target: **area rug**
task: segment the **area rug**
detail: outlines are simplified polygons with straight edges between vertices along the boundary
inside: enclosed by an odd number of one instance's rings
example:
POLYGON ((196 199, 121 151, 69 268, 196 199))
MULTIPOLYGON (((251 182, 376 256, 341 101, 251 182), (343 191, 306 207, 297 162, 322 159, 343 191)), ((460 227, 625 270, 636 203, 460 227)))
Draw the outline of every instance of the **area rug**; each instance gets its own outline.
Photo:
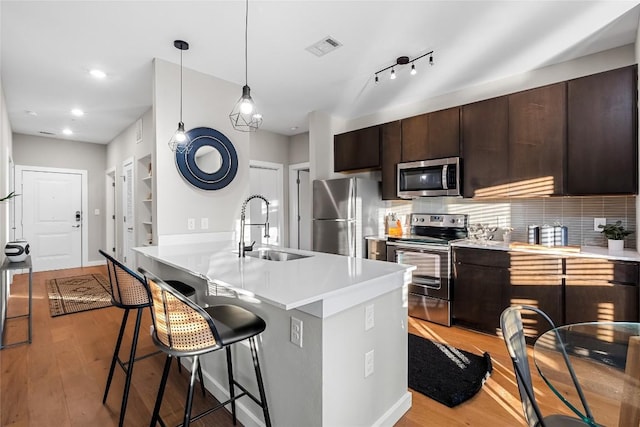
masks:
POLYGON ((46 284, 49 298, 50 315, 53 317, 111 306, 110 284, 106 278, 101 274, 88 274, 84 275, 52 279, 48 280, 46 284))
POLYGON ((409 333, 408 338, 408 387, 425 395, 449 407, 453 407, 473 397, 480 389, 493 370, 490 355, 486 352, 481 356, 470 353, 445 344, 435 342, 409 333))

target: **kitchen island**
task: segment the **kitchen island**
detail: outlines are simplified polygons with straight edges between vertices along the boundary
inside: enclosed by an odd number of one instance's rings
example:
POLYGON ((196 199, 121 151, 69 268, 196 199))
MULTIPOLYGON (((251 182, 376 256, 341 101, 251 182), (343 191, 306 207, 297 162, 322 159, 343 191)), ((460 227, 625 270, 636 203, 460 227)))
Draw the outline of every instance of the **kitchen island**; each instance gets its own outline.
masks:
MULTIPOLYGON (((392 426, 411 407, 411 396, 407 388, 407 312, 406 291, 412 267, 389 263, 322 253, 278 248, 305 257, 283 261, 238 256, 235 241, 166 245, 137 248, 139 265, 167 280, 180 280, 197 288, 196 300, 200 305, 215 304, 229 298, 265 319, 267 327, 259 342, 261 363, 273 426, 392 426), (292 331, 292 323, 301 322, 300 330, 292 331)), ((201 359, 207 388, 220 401, 228 395, 224 352, 215 352, 201 359)), ((237 344, 234 363, 238 378, 252 391, 257 392, 247 346, 237 344)), ((263 425, 262 410, 249 399, 238 401, 239 420, 246 426, 263 425)))

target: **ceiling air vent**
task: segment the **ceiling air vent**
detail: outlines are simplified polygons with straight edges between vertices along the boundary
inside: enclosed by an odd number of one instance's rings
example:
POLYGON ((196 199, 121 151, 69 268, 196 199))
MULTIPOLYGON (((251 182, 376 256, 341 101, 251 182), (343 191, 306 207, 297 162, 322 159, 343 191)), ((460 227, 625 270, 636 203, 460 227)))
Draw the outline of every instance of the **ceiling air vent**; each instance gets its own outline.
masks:
POLYGON ((51 132, 45 131, 39 131, 39 133, 44 135, 51 136, 55 136, 56 134, 51 132))
POLYGON ((335 39, 330 36, 328 36, 314 44, 306 48, 306 50, 319 57, 325 55, 343 45, 335 39))

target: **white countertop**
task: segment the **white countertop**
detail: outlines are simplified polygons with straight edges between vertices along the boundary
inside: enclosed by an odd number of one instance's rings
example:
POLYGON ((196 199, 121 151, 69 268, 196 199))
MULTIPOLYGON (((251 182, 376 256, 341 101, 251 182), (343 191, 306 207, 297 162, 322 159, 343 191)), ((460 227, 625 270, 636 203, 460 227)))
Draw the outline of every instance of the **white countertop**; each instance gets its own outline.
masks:
POLYGON ((540 248, 532 249, 513 247, 501 241, 489 241, 485 243, 468 239, 451 243, 453 247, 464 247, 481 249, 523 252, 560 255, 568 257, 580 257, 599 258, 624 261, 640 262, 640 255, 636 250, 630 249, 625 249, 622 251, 609 251, 607 247, 581 246, 579 252, 571 252, 554 249, 554 247, 546 247, 540 246, 540 248))
POLYGON ((250 296, 286 310, 292 309, 336 297, 349 300, 354 304, 396 289, 411 281, 409 272, 413 267, 386 262, 315 252, 267 246, 275 250, 281 250, 311 256, 307 258, 285 261, 273 261, 249 257, 239 258, 237 251, 237 242, 217 242, 140 247, 134 248, 140 254, 187 272, 210 282, 231 288, 238 293, 250 296))

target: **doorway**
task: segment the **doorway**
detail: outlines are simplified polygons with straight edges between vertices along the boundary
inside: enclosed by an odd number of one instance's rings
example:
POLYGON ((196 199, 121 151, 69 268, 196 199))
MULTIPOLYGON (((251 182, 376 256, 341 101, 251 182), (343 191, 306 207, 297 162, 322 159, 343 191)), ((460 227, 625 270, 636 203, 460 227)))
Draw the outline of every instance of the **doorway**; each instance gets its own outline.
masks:
MULTIPOLYGON (((283 164, 259 161, 252 160, 250 163, 250 195, 259 194, 265 197, 269 202, 269 238, 264 238, 264 229, 261 227, 249 227, 245 232, 250 238, 249 243, 254 241, 258 244, 269 244, 279 246, 283 246, 284 215, 282 208, 284 204, 283 199, 283 164)), ((247 223, 260 223, 265 221, 266 212, 264 209, 264 203, 253 200, 247 207, 247 223)))
POLYGON ((116 227, 116 173, 115 168, 111 168, 106 171, 105 190, 106 199, 105 202, 105 249, 110 255, 116 257, 116 244, 117 240, 116 227))
POLYGON ((122 196, 123 216, 122 239, 122 250, 121 259, 123 263, 129 267, 133 268, 134 255, 132 249, 135 245, 134 212, 134 158, 128 158, 123 163, 123 177, 122 196))
POLYGON ((16 239, 22 238, 28 241, 30 246, 33 271, 43 271, 82 267, 87 264, 88 258, 87 252, 88 240, 86 228, 87 196, 87 170, 77 170, 22 166, 16 165, 16 187, 21 196, 16 204, 16 239))
POLYGON ((311 188, 310 183, 309 162, 294 164, 289 166, 289 213, 290 237, 289 246, 292 248, 311 250, 311 188))

